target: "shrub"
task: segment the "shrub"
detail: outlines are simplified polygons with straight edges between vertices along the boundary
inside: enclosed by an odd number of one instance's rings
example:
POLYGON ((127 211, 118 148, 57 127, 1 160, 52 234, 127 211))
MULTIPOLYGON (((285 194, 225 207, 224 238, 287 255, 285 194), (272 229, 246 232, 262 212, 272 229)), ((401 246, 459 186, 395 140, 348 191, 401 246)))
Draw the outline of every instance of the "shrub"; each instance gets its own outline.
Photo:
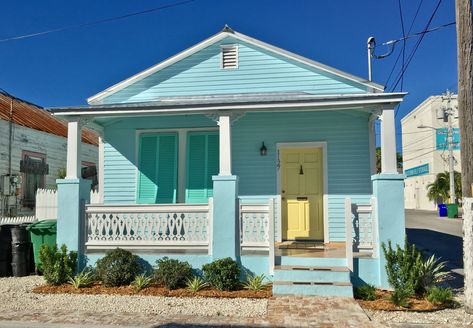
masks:
POLYGON ((192 277, 192 269, 191 265, 187 262, 183 262, 175 259, 170 259, 165 257, 156 261, 157 267, 154 272, 155 278, 158 283, 162 283, 166 288, 171 289, 175 289, 186 286, 186 281, 192 277))
POLYGON ((418 288, 418 291, 423 293, 427 291, 438 283, 444 281, 447 274, 447 272, 443 271, 446 265, 446 262, 441 262, 433 255, 423 262, 422 260, 422 265, 420 267, 418 288))
POLYGON ((395 289, 394 290, 390 299, 392 303, 398 306, 405 307, 409 307, 409 299, 411 295, 412 297, 412 289, 408 288, 399 287, 395 289))
POLYGON ((52 247, 44 243, 40 248, 39 253, 39 258, 42 263, 42 271, 47 284, 54 285, 60 285, 66 283, 68 280, 75 272, 77 263, 77 253, 72 251, 68 253, 66 245, 63 244, 59 250, 56 244, 52 247))
POLYGON ((240 269, 236 261, 235 261, 229 257, 217 260, 205 265, 202 268, 206 281, 208 281, 210 285, 219 290, 223 290, 227 291, 236 289, 239 284, 240 269))
POLYGON ((96 268, 97 274, 99 278, 104 284, 105 286, 110 287, 129 285, 134 279, 136 275, 140 273, 141 269, 138 261, 138 257, 130 252, 119 248, 117 248, 105 254, 106 256, 97 261, 96 268))
POLYGON ((451 305, 453 302, 453 294, 451 289, 434 286, 427 291, 427 300, 434 305, 451 305))
POLYGON ((135 290, 135 291, 139 291, 141 290, 149 287, 152 281, 151 277, 150 277, 145 274, 140 274, 139 276, 138 274, 132 282, 131 285, 135 290))
POLYGON ((387 261, 386 268, 389 284, 395 289, 402 288, 405 293, 411 292, 411 294, 424 295, 426 291, 437 283, 443 280, 446 274, 443 270, 445 266, 446 262, 440 262, 432 256, 426 260, 423 260, 421 252, 416 249, 415 245, 409 245, 406 241, 403 249, 398 244, 394 250, 390 241, 387 246, 383 243, 382 247, 387 261))
POLYGON ((81 272, 75 276, 69 278, 69 282, 73 287, 77 289, 80 288, 88 287, 93 284, 94 280, 95 281, 94 277, 94 273, 91 271, 86 269, 81 272))
POLYGON ((197 292, 202 289, 207 287, 209 285, 201 278, 196 276, 191 279, 188 279, 186 284, 187 288, 193 292, 197 292))
POLYGON ((268 282, 264 282, 266 278, 264 274, 260 274, 262 275, 247 275, 246 280, 243 285, 245 289, 253 291, 259 291, 263 290, 268 287, 270 283, 268 282))
POLYGON ((365 284, 364 286, 358 287, 354 289, 354 294, 355 298, 364 300, 368 301, 372 301, 376 299, 376 290, 374 286, 369 284, 365 284))

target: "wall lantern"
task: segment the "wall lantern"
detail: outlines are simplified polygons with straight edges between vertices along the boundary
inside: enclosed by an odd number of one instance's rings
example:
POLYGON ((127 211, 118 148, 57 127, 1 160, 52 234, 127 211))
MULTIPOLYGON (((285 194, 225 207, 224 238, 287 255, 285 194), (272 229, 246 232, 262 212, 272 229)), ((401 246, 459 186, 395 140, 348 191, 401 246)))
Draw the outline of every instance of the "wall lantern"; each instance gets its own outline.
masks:
POLYGON ((260 155, 262 156, 266 156, 267 154, 267 149, 263 141, 262 144, 262 145, 260 149, 260 155))

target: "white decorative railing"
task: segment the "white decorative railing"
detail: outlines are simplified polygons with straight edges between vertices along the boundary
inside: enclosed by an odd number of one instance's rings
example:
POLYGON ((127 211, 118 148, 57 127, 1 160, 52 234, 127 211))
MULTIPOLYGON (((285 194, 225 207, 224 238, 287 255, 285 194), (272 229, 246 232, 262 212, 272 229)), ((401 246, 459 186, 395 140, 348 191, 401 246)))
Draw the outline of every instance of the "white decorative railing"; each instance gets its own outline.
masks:
POLYGON ((350 198, 345 198, 345 218, 346 240, 346 254, 349 268, 353 271, 353 252, 355 251, 363 254, 367 254, 373 257, 377 257, 377 242, 378 238, 377 233, 376 198, 373 196, 368 204, 353 204, 350 198))
POLYGON ((267 250, 269 253, 269 271, 271 275, 273 273, 275 260, 274 247, 275 232, 274 227, 275 199, 270 197, 266 203, 256 204, 242 204, 240 200, 239 208, 240 230, 240 243, 241 249, 252 250, 267 250))
POLYGON ((31 223, 36 221, 38 220, 34 217, 36 216, 22 216, 18 217, 0 217, 0 225, 5 224, 12 224, 31 223))
POLYGON ((134 249, 154 249, 158 248, 173 249, 207 249, 210 254, 212 227, 212 198, 208 204, 173 204, 151 205, 88 205, 86 209, 86 245, 88 249, 106 249, 118 247, 134 249))

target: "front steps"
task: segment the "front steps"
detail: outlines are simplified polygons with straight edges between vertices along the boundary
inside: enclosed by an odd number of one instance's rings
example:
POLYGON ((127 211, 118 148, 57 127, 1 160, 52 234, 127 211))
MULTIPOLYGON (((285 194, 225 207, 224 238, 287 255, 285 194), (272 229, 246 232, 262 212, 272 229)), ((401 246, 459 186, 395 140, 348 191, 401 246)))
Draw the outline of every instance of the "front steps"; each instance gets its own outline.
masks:
POLYGON ((334 296, 347 297, 353 297, 353 290, 350 279, 350 272, 346 265, 346 258, 321 258, 282 256, 276 258, 276 265, 274 269, 273 290, 274 295, 334 296))

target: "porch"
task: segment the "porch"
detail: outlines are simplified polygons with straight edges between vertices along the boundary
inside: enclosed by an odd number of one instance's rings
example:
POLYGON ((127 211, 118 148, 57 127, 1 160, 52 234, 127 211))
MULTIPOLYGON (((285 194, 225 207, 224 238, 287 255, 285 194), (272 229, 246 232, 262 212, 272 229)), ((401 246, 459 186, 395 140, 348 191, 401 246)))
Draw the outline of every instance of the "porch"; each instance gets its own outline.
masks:
POLYGON ((69 117, 67 178, 58 181, 60 206, 58 210, 58 241, 82 252, 93 262, 110 249, 117 247, 126 248, 145 257, 151 263, 165 255, 188 261, 197 267, 218 258, 232 257, 250 272, 272 276, 284 283, 302 283, 302 271, 308 268, 312 275, 311 285, 333 283, 326 268, 332 268, 334 278, 342 271, 341 282, 348 284, 353 280, 359 279, 378 285, 386 285, 381 273, 380 242, 397 239, 404 223, 399 218, 402 199, 402 177, 396 173, 394 133, 394 110, 391 105, 359 107, 352 109, 328 107, 315 108, 313 104, 304 111, 254 112, 214 111, 210 114, 197 113, 182 115, 154 113, 122 118, 94 112, 93 122, 84 121, 80 116, 69 117), (101 134, 99 149, 99 204, 88 204, 87 182, 77 179, 77 137, 84 122, 94 126, 101 134), (381 135, 383 174, 370 176, 374 170, 374 122, 381 112, 383 116, 381 135), (290 217, 301 218, 296 223, 306 235, 288 234, 290 217), (290 240, 318 241, 312 246, 286 243, 290 240), (205 174, 195 170, 194 165, 202 154, 205 159, 200 166, 205 174), (285 173, 288 182, 299 181, 296 192, 289 191, 295 185, 284 184, 285 173), (202 148, 194 147, 194 137, 202 139, 202 148), (196 189, 191 179, 198 176, 201 184, 196 189), (166 170, 158 167, 164 157, 168 165, 166 170), (210 160, 209 148, 213 151, 214 160, 210 160), (308 213, 316 213, 314 223, 308 213), (339 134, 332 123, 344 131, 339 134), (144 164, 143 158, 153 159, 144 164), (311 235, 315 226, 318 234, 311 235), (263 142, 267 151, 261 151, 263 142))

